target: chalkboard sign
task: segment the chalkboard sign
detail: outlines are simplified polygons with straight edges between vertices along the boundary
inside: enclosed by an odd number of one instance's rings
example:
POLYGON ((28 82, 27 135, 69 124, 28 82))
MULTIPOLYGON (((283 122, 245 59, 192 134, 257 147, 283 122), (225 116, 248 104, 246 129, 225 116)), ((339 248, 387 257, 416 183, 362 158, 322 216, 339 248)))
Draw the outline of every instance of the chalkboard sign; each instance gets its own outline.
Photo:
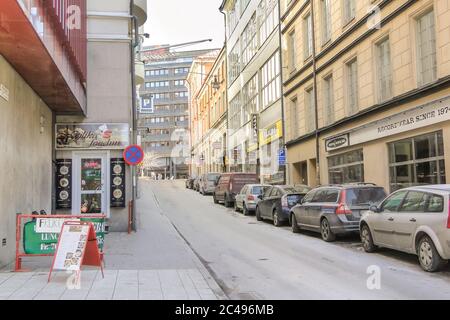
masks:
POLYGON ((125 185, 125 162, 123 158, 111 158, 111 188, 110 192, 111 196, 110 202, 110 206, 114 208, 126 208, 125 185))
POLYGON ((56 208, 59 209, 72 209, 72 160, 68 159, 57 159, 56 162, 56 208))

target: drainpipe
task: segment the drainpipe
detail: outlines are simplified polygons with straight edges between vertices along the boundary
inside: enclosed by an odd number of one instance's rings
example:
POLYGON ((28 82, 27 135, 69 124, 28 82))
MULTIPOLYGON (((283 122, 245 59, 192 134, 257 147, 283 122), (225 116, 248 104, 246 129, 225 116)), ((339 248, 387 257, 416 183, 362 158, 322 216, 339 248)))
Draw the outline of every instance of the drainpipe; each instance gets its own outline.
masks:
MULTIPOLYGON (((132 144, 137 144, 137 106, 136 87, 135 72, 136 74, 135 65, 135 48, 139 46, 140 43, 139 38, 139 31, 138 27, 137 18, 133 13, 134 5, 134 0, 130 0, 130 8, 131 22, 134 29, 134 40, 132 40, 130 47, 130 62, 132 94, 132 144)), ((137 174, 136 167, 131 167, 132 183, 132 199, 133 203, 132 208, 132 227, 133 231, 137 231, 136 222, 136 209, 137 187, 137 174)))
MULTIPOLYGON (((279 38, 279 61, 280 67, 281 99, 281 108, 282 130, 282 148, 286 149, 285 148, 285 141, 286 137, 285 136, 286 132, 285 125, 284 100, 283 90, 283 76, 282 49, 282 45, 281 22, 281 2, 282 1, 278 0, 278 11, 279 15, 278 18, 279 24, 278 28, 279 38)), ((287 177, 287 163, 285 163, 284 168, 283 179, 283 183, 281 184, 285 185, 286 183, 287 177)))
POLYGON ((311 8, 311 20, 312 44, 313 48, 312 52, 313 72, 313 80, 314 96, 315 118, 315 133, 316 155, 316 185, 321 185, 320 167, 320 146, 319 139, 320 137, 318 119, 318 104, 317 81, 317 75, 316 52, 315 34, 314 11, 314 1, 310 0, 311 8))
POLYGON ((225 148, 223 156, 223 171, 224 173, 230 171, 225 160, 228 158, 227 155, 229 150, 228 145, 229 134, 228 130, 229 126, 228 111, 228 64, 227 41, 227 35, 226 14, 220 8, 219 11, 223 14, 224 18, 224 33, 225 61, 225 72, 224 76, 225 84, 225 98, 223 102, 225 104, 224 107, 226 106, 226 118, 225 141, 225 148))

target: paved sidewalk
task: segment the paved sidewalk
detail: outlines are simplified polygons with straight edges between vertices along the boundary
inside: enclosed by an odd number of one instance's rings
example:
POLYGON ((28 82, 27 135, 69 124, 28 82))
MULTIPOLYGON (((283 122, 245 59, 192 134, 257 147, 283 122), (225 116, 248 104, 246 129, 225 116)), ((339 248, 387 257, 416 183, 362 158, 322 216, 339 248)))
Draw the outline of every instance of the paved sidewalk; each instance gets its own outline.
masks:
POLYGON ((103 279, 99 270, 94 268, 87 268, 82 270, 80 289, 71 289, 70 281, 70 274, 63 272, 54 272, 51 283, 47 283, 48 273, 52 260, 48 258, 23 259, 24 268, 31 268, 33 272, 19 273, 11 273, 12 265, 0 272, 0 300, 10 299, 17 300, 45 299, 56 300, 76 299, 82 300, 207 300, 226 299, 226 296, 213 278, 185 241, 179 235, 176 230, 161 210, 150 189, 145 187, 147 182, 141 181, 143 194, 137 205, 138 211, 137 216, 138 232, 130 235, 123 233, 111 233, 106 236, 105 243, 105 278, 103 279))

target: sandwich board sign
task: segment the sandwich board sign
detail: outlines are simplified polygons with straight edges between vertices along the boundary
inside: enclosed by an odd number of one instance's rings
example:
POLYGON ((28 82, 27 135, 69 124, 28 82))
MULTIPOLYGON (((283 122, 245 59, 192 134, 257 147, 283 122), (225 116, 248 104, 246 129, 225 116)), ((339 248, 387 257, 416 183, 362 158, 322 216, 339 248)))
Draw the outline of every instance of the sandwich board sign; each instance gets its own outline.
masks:
POLYGON ((81 266, 87 265, 100 267, 103 275, 103 270, 102 261, 98 247, 96 235, 93 224, 90 222, 76 221, 65 221, 62 226, 51 269, 49 274, 48 283, 50 281, 53 270, 60 270, 77 272, 78 277, 81 271, 81 266))

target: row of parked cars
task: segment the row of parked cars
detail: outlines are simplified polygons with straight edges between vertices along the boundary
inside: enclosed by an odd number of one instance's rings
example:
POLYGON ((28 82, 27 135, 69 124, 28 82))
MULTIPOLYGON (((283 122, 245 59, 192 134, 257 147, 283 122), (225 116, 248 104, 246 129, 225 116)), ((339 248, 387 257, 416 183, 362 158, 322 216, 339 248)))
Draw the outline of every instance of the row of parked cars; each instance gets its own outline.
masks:
POLYGON ((384 188, 370 183, 363 183, 321 186, 313 189, 304 185, 267 185, 259 183, 259 179, 255 174, 243 173, 208 173, 194 179, 190 178, 186 181, 186 187, 198 191, 204 195, 211 194, 215 203, 222 203, 227 207, 231 207, 247 216, 254 213, 258 221, 269 220, 277 227, 286 224, 291 226, 292 232, 296 233, 306 230, 320 233, 323 240, 329 242, 334 241, 337 236, 359 232, 365 252, 373 252, 382 247, 417 255, 421 266, 425 271, 432 272, 439 271, 447 264, 450 257, 450 185, 439 185, 417 186, 399 190, 388 195, 384 188))

